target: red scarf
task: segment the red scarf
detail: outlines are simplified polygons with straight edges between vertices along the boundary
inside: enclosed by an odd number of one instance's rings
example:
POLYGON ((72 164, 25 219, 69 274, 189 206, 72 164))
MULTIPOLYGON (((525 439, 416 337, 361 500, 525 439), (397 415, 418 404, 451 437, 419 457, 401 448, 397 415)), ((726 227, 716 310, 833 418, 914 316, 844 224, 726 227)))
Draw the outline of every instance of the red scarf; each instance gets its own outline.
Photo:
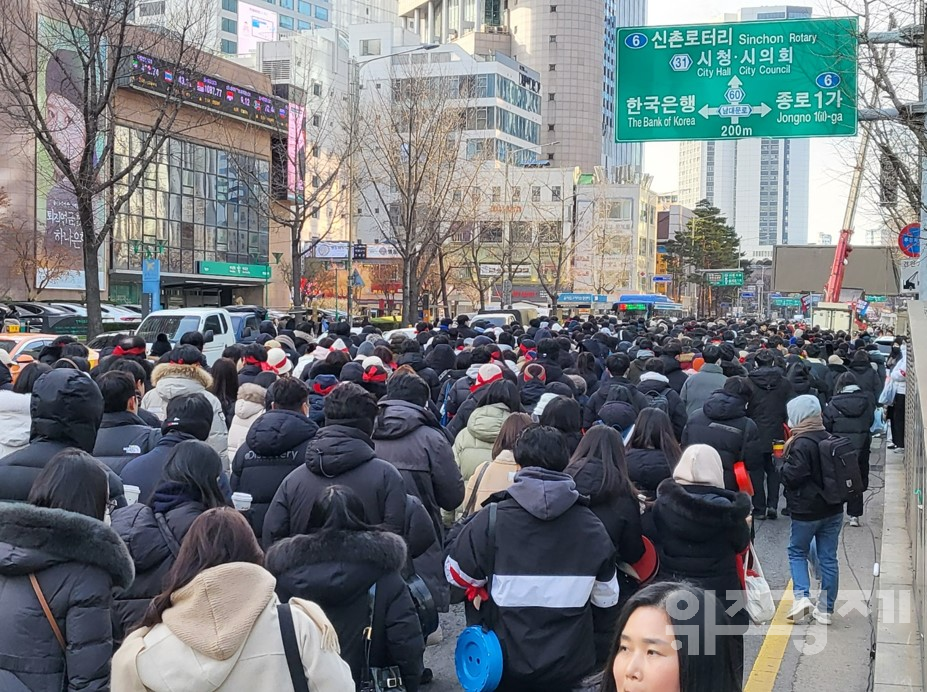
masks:
POLYGON ((247 365, 255 365, 260 367, 263 372, 267 372, 268 371, 276 373, 277 369, 275 368, 266 361, 262 362, 258 360, 253 356, 246 356, 244 359, 244 363, 247 365))
POLYGON ((385 383, 388 376, 386 372, 378 369, 377 366, 373 365, 366 369, 363 375, 363 381, 366 383, 385 383))

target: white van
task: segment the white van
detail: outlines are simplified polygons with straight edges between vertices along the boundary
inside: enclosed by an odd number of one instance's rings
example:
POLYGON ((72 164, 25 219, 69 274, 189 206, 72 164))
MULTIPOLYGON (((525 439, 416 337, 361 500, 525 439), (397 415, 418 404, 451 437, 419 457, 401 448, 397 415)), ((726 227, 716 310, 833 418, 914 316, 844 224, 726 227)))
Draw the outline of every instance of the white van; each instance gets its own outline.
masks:
POLYGON ((199 331, 204 335, 205 341, 203 352, 209 365, 218 360, 226 347, 234 344, 236 340, 230 315, 225 309, 211 308, 178 308, 152 312, 144 319, 135 333, 145 339, 149 349, 159 334, 166 334, 172 345, 176 346, 184 335, 190 332, 199 331))

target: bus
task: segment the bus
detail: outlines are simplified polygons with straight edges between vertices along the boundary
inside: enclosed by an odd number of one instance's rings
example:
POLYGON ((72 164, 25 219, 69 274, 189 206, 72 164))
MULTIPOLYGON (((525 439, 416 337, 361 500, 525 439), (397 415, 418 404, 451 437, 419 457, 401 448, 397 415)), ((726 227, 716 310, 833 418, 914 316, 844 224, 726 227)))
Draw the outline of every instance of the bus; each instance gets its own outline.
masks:
POLYGON ((674 321, 688 316, 689 312, 683 305, 672 302, 667 296, 659 294, 622 294, 613 305, 613 310, 618 317, 625 321, 635 321, 642 317, 648 321, 655 319, 674 321))

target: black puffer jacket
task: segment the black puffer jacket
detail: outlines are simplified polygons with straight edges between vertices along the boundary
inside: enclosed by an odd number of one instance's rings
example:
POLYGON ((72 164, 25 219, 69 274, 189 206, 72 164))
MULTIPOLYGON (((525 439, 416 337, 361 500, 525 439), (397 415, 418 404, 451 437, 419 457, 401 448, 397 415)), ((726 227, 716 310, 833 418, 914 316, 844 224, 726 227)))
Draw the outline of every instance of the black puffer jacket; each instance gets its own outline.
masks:
POLYGON ((748 375, 752 390, 746 413, 756 424, 758 432, 758 445, 761 453, 771 453, 773 440, 784 439, 783 425, 788 421, 787 404, 794 396, 793 388, 784 376, 780 367, 768 366, 754 370, 748 375))
MULTIPOLYGON (((103 399, 95 383, 85 373, 68 369, 59 369, 42 375, 35 383, 31 400, 31 432, 29 445, 0 459, 0 500, 25 501, 35 480, 48 461, 59 452, 72 446, 92 454, 103 414, 103 399)), ((110 498, 124 504, 123 485, 118 475, 109 468, 110 498)))
POLYGON ((29 691, 78 690, 90 692, 102 692, 110 690, 110 662, 113 652, 111 609, 113 587, 127 587, 133 580, 133 565, 126 547, 113 530, 91 517, 56 509, 39 508, 26 504, 0 504, 0 608, 5 626, 0 629, 0 667, 17 678, 29 691), (34 573, 67 644, 67 653, 62 652, 30 582, 29 575, 34 573))
POLYGON ((589 398, 584 407, 583 414, 583 424, 585 429, 589 428, 600 418, 599 414, 604 404, 611 398, 616 399, 618 394, 610 392, 613 386, 623 387, 627 392, 627 397, 635 410, 635 416, 647 405, 647 401, 630 380, 622 376, 614 376, 602 383, 596 391, 589 398))
POLYGON ((884 384, 884 378, 880 378, 876 368, 870 363, 865 362, 861 363, 854 360, 849 363, 848 368, 851 373, 855 376, 857 383, 861 390, 871 395, 874 402, 877 402, 881 394, 884 384))
POLYGON ((428 384, 431 394, 432 401, 436 401, 440 392, 439 374, 426 363, 422 353, 405 353, 398 357, 396 362, 397 366, 408 365, 428 384))
POLYGON ((368 524, 382 525, 400 535, 404 526, 406 494, 402 476, 392 464, 375 456, 373 440, 358 428, 331 424, 319 431, 307 447, 304 464, 290 473, 278 489, 265 516, 263 531, 263 543, 268 547, 280 539, 307 532, 310 511, 323 490, 333 485, 345 485, 355 491, 364 503, 368 524))
POLYGON ((821 495, 823 480, 820 457, 819 442, 829 435, 825 430, 800 435, 789 441, 787 454, 780 469, 784 492, 793 520, 804 521, 817 521, 843 513, 843 504, 832 505, 826 502, 821 495))
POLYGON ((160 428, 149 427, 139 416, 128 411, 104 413, 92 454, 118 474, 134 458, 150 451, 157 445, 162 436, 160 428))
POLYGON ((629 449, 626 453, 629 476, 635 486, 649 497, 655 497, 658 486, 665 480, 671 477, 673 464, 667 457, 664 451, 653 449, 629 449))
POLYGON ((424 643, 417 613, 408 590, 400 574, 406 562, 406 547, 401 537, 383 532, 362 532, 329 530, 291 537, 277 544, 268 551, 265 566, 277 579, 276 591, 282 602, 294 597, 310 600, 321 606, 337 631, 343 659, 349 664, 356 684, 359 689, 366 663, 363 633, 369 622, 369 591, 375 583, 378 611, 384 614, 383 621, 375 623, 375 635, 370 664, 374 666, 399 665, 406 689, 415 692, 419 689, 424 643))
POLYGON ((293 471, 304 463, 306 448, 319 429, 315 423, 299 412, 280 410, 271 410, 261 415, 253 424, 246 435, 245 442, 238 450, 232 464, 231 487, 233 492, 247 493, 253 496, 249 519, 257 537, 262 537, 264 518, 268 508, 281 483, 293 471))
POLYGON ((725 489, 734 491, 738 489, 734 469, 735 462, 744 461, 748 470, 755 469, 762 465, 762 458, 758 445, 758 432, 756 424, 746 414, 747 401, 722 390, 712 394, 700 410, 690 418, 683 434, 682 443, 683 447, 695 444, 706 444, 714 448, 721 457, 724 473, 725 489))
MULTIPOLYGON (((173 503, 164 503, 162 497, 152 503, 154 507, 139 503, 114 511, 112 518, 112 527, 127 545, 134 563, 136 576, 130 587, 116 590, 114 594, 113 615, 113 639, 118 642, 131 632, 142 619, 151 599, 161 593, 164 579, 176 559, 176 554, 191 524, 207 508, 200 502, 177 497, 173 503)), ((168 487, 162 486, 164 493, 168 487)))
POLYGON ((677 394, 681 393, 682 387, 688 379, 688 375, 681 369, 681 364, 675 357, 666 354, 659 356, 664 365, 664 374, 669 381, 670 385, 677 394))
POLYGON ((873 422, 875 405, 869 393, 856 388, 855 391, 844 391, 834 395, 823 411, 823 421, 826 429, 833 434, 848 439, 857 451, 861 450, 871 444, 871 438, 870 429, 873 422))
POLYGON ((415 404, 400 400, 382 400, 374 431, 372 436, 377 456, 393 464, 399 471, 404 481, 406 493, 416 496, 421 501, 432 520, 436 534, 443 539, 443 524, 440 510, 453 511, 463 503, 465 489, 460 470, 455 461, 450 439, 431 412, 415 404))
MULTIPOLYGON (((737 599, 727 597, 729 592, 743 593, 735 555, 746 549, 750 539, 750 528, 746 521, 752 509, 750 497, 744 493, 703 486, 684 486, 670 479, 660 485, 653 509, 653 521, 657 533, 655 537, 660 561, 659 580, 674 581, 687 581, 708 590, 713 590, 729 609, 737 599)), ((747 626, 747 613, 741 608, 732 617, 734 625, 747 626)))

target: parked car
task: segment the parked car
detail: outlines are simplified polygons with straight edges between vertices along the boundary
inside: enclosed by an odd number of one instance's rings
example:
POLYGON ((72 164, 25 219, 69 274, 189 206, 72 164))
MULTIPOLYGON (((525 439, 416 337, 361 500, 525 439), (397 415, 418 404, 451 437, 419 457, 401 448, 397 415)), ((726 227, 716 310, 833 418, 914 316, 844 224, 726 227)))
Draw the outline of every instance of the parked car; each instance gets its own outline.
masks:
MULTIPOLYGON (((1 333, 0 338, 0 348, 8 352, 13 362, 11 372, 15 380, 21 367, 29 362, 36 360, 44 347, 52 343, 58 335, 38 333, 1 333)), ((91 367, 95 367, 99 359, 98 351, 88 344, 90 351, 89 358, 91 367)))
POLYGON ((142 322, 135 333, 145 339, 149 349, 159 334, 166 334, 172 345, 177 345, 184 334, 195 331, 202 332, 206 341, 203 352, 210 366, 219 358, 226 347, 236 343, 235 333, 232 324, 232 317, 227 310, 219 308, 178 308, 152 312, 142 322))
POLYGON ((51 329, 52 324, 58 319, 76 315, 73 312, 44 303, 34 302, 13 302, 8 305, 15 308, 24 332, 40 332, 51 329))

